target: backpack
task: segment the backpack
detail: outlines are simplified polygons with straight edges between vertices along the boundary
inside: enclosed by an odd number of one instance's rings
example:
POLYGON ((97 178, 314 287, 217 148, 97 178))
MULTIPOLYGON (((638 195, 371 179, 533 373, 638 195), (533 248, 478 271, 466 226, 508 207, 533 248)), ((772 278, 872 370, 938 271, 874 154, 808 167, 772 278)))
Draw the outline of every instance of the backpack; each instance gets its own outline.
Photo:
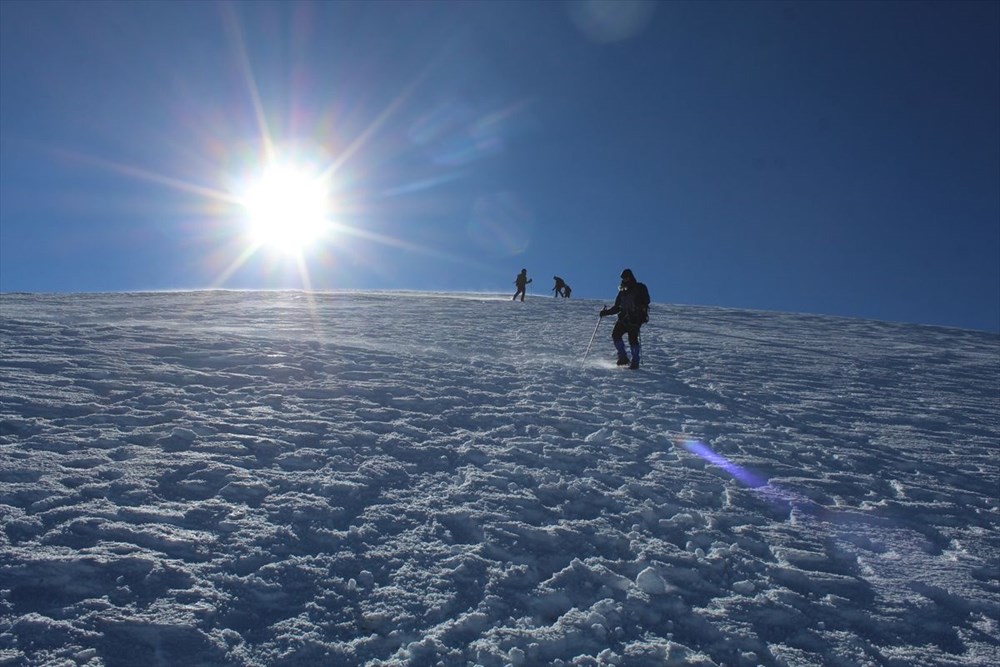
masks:
POLYGON ((637 303, 640 308, 640 323, 646 323, 649 321, 649 313, 650 297, 647 286, 642 283, 637 283, 638 294, 637 295, 637 303))

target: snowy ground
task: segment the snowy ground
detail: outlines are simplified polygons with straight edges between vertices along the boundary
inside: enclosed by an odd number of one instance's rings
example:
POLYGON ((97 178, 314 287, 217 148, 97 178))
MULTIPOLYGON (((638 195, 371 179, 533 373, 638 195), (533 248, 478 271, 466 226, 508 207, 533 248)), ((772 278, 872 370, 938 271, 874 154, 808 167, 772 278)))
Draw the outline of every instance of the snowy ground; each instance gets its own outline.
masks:
POLYGON ((0 303, 0 665, 333 665, 941 665, 994 667, 1000 663, 1000 337, 987 333, 794 315, 656 305, 644 334, 646 360, 639 372, 616 368, 605 321, 586 364, 580 364, 601 303, 529 297, 524 304, 499 295, 202 292, 58 296, 3 294, 0 303))

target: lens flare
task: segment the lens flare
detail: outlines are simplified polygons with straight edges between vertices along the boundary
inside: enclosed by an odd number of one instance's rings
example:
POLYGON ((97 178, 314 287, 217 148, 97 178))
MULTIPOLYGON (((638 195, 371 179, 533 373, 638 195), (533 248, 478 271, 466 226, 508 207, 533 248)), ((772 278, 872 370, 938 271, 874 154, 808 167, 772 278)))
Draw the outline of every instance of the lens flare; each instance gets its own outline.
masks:
POLYGON ((811 499, 799 493, 783 488, 739 465, 714 451, 706 444, 697 440, 684 438, 676 438, 675 443, 687 451, 720 468, 764 499, 779 507, 813 516, 823 514, 823 508, 811 499))
POLYGON ((475 202, 467 228, 468 235, 483 251, 499 257, 515 256, 524 252, 530 245, 534 229, 534 213, 515 193, 501 192, 481 197, 475 202))
POLYGON ((680 444, 686 450, 722 469, 746 486, 756 489, 768 485, 765 480, 746 469, 734 463, 723 456, 715 452, 705 444, 696 440, 687 440, 680 444))

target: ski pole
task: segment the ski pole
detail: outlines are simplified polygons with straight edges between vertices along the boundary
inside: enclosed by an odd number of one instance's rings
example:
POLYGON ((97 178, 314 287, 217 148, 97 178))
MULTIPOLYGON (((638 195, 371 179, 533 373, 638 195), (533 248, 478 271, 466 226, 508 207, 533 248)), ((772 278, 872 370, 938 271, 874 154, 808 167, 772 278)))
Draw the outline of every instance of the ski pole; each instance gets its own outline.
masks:
POLYGON ((591 338, 582 361, 585 361, 588 355, 597 332, 603 318, 604 317, 599 316, 598 320, 591 338))

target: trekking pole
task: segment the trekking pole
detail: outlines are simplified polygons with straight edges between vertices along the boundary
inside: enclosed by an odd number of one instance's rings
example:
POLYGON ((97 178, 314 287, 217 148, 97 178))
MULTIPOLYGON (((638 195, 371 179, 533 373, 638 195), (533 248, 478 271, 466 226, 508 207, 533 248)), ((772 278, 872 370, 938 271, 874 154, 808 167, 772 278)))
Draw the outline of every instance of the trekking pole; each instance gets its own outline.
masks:
POLYGON ((588 355, 597 332, 603 318, 604 317, 599 316, 598 320, 591 338, 582 361, 585 361, 588 355))

